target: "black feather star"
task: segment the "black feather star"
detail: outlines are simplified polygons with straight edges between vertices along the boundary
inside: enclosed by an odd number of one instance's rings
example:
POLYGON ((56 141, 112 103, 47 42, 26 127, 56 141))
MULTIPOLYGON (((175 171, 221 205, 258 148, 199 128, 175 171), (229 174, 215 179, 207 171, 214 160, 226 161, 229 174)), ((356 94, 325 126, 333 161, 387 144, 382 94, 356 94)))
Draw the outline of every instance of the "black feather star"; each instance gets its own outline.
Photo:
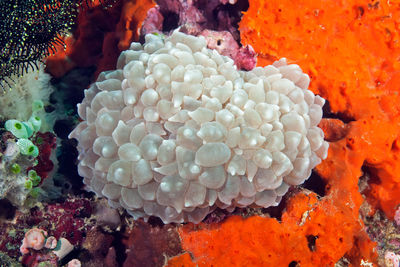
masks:
MULTIPOLYGON (((4 90, 11 87, 13 81, 11 75, 21 75, 28 71, 29 68, 37 68, 37 62, 41 62, 45 56, 46 57, 56 52, 56 46, 66 46, 60 36, 70 30, 80 9, 85 8, 90 8, 93 0, 52 0, 0 0, 0 87, 4 90)), ((114 1, 99 1, 104 6, 109 4, 114 1)))

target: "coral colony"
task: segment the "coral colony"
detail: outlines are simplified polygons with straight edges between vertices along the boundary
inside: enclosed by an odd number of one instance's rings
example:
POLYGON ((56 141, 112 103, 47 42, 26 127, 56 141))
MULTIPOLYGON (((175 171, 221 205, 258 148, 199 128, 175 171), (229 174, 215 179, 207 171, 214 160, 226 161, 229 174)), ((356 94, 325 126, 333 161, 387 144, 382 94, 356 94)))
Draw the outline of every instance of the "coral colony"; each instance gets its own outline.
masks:
POLYGON ((78 105, 78 113, 83 120, 69 136, 78 140, 79 160, 78 170, 88 188, 98 195, 108 198, 111 206, 125 208, 134 218, 158 216, 166 223, 188 221, 198 223, 217 207, 230 210, 255 204, 260 207, 277 206, 290 185, 302 184, 310 175, 311 170, 327 156, 328 143, 323 140, 323 132, 317 126, 322 117, 322 106, 325 101, 308 90, 309 79, 297 65, 287 65, 285 60, 277 61, 272 65, 246 72, 237 71, 231 59, 207 48, 204 37, 195 37, 175 31, 172 35, 164 40, 158 35, 147 34, 145 44, 131 43, 131 49, 123 52, 118 61, 116 71, 101 73, 96 83, 86 90, 83 103, 78 105))
POLYGON ((7 0, 0 4, 0 266, 56 267, 179 266, 373 266, 400 267, 400 108, 400 63, 400 3, 389 1, 319 1, 257 0, 25 0, 7 0))

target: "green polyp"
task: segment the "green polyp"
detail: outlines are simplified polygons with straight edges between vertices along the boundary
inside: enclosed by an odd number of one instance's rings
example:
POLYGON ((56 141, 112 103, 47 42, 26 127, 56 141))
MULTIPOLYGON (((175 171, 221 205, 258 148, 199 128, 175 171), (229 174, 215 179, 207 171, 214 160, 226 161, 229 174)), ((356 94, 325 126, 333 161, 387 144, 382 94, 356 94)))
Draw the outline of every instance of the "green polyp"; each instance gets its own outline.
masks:
POLYGON ((29 155, 33 157, 37 157, 39 153, 39 151, 37 147, 38 146, 33 145, 30 149, 30 153, 29 155))
POLYGON ((29 170, 28 175, 28 177, 32 179, 32 178, 37 177, 37 172, 34 170, 29 170))
POLYGON ((21 122, 17 120, 7 120, 5 123, 5 127, 7 131, 9 131, 17 138, 28 138, 29 136, 27 129, 22 122, 21 122))
POLYGON ((29 193, 33 198, 37 198, 39 195, 40 189, 38 188, 32 188, 32 189, 29 193))
POLYGON ((32 181, 32 185, 34 186, 38 186, 41 181, 41 177, 36 174, 38 173, 34 170, 30 170, 28 173, 28 176, 31 181, 32 181))
POLYGON ((27 180, 25 183, 25 188, 28 189, 32 189, 33 185, 33 182, 31 180, 27 180))
POLYGON ((44 106, 43 102, 39 100, 35 100, 32 104, 32 110, 33 112, 43 110, 44 106))
POLYGON ((34 131, 37 132, 40 130, 41 125, 42 121, 41 123, 41 118, 38 116, 32 115, 28 121, 32 126, 34 131))
POLYGON ((39 176, 35 176, 37 177, 34 177, 30 179, 32 182, 32 184, 34 187, 39 185, 41 181, 41 177, 39 176))
POLYGON ((22 138, 17 141, 17 144, 20 149, 21 154, 26 155, 37 157, 39 153, 39 151, 36 145, 35 145, 28 139, 27 139, 22 138))
POLYGON ((15 174, 16 174, 20 173, 21 169, 20 165, 17 163, 15 163, 11 165, 11 172, 15 174))
POLYGON ((32 123, 28 122, 22 122, 23 126, 25 127, 27 132, 28 138, 32 136, 34 131, 34 127, 33 127, 32 123))

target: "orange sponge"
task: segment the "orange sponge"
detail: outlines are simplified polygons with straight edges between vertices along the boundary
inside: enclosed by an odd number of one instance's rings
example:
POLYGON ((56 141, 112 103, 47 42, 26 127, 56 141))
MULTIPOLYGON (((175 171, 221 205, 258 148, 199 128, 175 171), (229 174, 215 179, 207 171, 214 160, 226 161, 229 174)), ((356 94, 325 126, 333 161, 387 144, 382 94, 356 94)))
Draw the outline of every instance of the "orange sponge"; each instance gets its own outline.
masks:
MULTIPOLYGON (((399 97, 400 85, 400 1, 316 1, 306 0, 294 1, 261 0, 259 1, 250 1, 250 7, 240 23, 241 37, 243 44, 251 44, 259 55, 259 65, 267 64, 281 57, 287 57, 289 62, 297 64, 311 76, 310 89, 328 100, 330 109, 334 116, 344 121, 346 130, 341 129, 341 138, 346 140, 345 149, 350 150, 347 157, 341 159, 332 149, 330 160, 339 163, 346 169, 359 174, 342 179, 359 179, 362 164, 372 178, 367 194, 370 202, 383 209, 391 219, 396 205, 400 202, 397 197, 400 193, 400 166, 397 162, 400 155, 397 140, 400 135, 399 97), (360 162, 359 166, 350 167, 354 161, 360 162)), ((328 180, 333 179, 335 171, 331 167, 324 177, 328 180)), ((329 129, 332 124, 324 130, 331 133, 338 130, 329 129)), ((339 142, 337 138, 333 141, 339 142)))
POLYGON ((259 55, 258 66, 267 65, 282 57, 286 57, 290 63, 298 64, 311 78, 310 90, 328 100, 325 114, 330 119, 323 119, 319 126, 324 130, 327 140, 331 142, 327 158, 315 170, 326 184, 324 197, 302 190, 295 190, 288 200, 280 223, 276 219, 255 216, 245 219, 235 216, 217 225, 183 226, 180 230, 183 249, 191 253, 192 258, 185 256, 186 261, 203 266, 293 266, 298 263, 302 266, 331 266, 341 260, 355 266, 376 262, 375 244, 369 239, 359 212, 363 202, 367 201, 375 209, 382 209, 389 218, 393 218, 396 207, 399 203, 400 187, 400 98, 400 1, 363 1, 359 0, 341 1, 322 0, 318 1, 306 0, 293 1, 285 0, 249 0, 249 7, 240 24, 242 45, 251 45, 259 55))
MULTIPOLYGON (((244 219, 238 216, 232 216, 225 222, 217 226, 203 225, 198 226, 188 225, 180 229, 183 249, 191 252, 194 257, 193 262, 200 266, 288 266, 292 263, 297 263, 301 266, 331 266, 347 253, 354 262, 360 263, 361 259, 373 261, 375 255, 371 252, 374 245, 362 230, 362 226, 356 221, 355 215, 350 207, 346 208, 334 205, 331 198, 319 200, 314 193, 301 192, 295 195, 289 200, 288 209, 282 216, 282 223, 274 219, 255 216, 244 219), (357 250, 357 255, 351 255, 353 250, 357 250)), ((176 261, 171 261, 169 266, 178 266, 173 263, 176 261)))

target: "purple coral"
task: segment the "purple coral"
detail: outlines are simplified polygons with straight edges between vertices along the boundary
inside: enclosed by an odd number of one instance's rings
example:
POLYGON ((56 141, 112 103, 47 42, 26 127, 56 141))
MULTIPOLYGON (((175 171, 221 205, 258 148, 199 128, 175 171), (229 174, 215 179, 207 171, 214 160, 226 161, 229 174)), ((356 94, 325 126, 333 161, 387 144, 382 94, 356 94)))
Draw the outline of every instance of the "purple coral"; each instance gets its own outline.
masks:
POLYGON ((234 39, 231 33, 227 31, 219 31, 203 30, 200 35, 204 36, 206 40, 208 49, 216 49, 221 55, 227 56, 233 59, 238 69, 248 70, 252 70, 256 65, 257 60, 255 51, 251 46, 239 47, 238 43, 234 39))
POLYGON ((395 214, 394 219, 397 225, 400 226, 400 206, 399 206, 396 211, 395 214))
POLYGON ((256 53, 250 46, 242 47, 239 44, 239 32, 235 26, 240 19, 241 12, 247 8, 242 2, 236 3, 237 1, 220 0, 206 1, 202 0, 186 1, 169 0, 167 1, 157 1, 157 6, 150 9, 141 29, 141 33, 142 37, 149 33, 168 33, 172 30, 180 26, 182 32, 196 36, 203 35, 207 40, 208 48, 215 49, 221 54, 232 58, 239 69, 250 70, 254 68, 256 64, 256 53))

